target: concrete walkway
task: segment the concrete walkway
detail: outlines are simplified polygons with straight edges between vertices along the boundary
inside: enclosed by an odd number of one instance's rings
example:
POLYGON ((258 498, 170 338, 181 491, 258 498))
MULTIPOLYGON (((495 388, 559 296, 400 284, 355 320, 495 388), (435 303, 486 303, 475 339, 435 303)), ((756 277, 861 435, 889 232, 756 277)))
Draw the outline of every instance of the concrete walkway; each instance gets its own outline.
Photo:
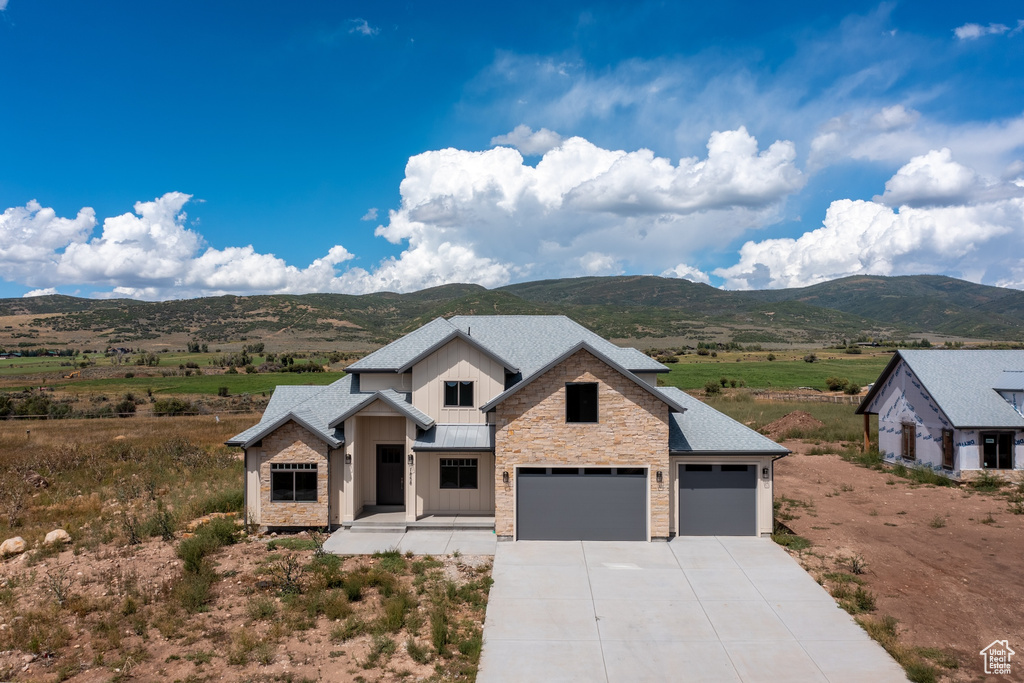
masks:
POLYGON ((768 538, 684 537, 668 543, 616 542, 519 542, 498 544, 484 630, 479 683, 532 681, 630 682, 657 681, 831 682, 906 681, 904 672, 798 564, 768 538))
POLYGON ((403 553, 410 551, 418 555, 448 555, 457 551, 464 555, 494 555, 497 541, 493 530, 464 529, 417 529, 404 532, 363 532, 341 529, 334 532, 324 544, 324 549, 328 552, 340 555, 370 554, 396 548, 403 553))

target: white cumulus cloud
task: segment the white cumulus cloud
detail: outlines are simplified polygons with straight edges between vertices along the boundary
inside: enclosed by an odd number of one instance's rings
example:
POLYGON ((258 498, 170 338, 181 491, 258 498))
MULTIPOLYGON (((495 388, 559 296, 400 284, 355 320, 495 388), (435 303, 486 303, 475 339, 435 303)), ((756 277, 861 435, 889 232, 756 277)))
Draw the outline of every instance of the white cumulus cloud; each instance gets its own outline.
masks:
POLYGON ((705 272, 697 268, 684 263, 680 263, 674 267, 666 270, 661 273, 661 277, 670 277, 684 279, 698 283, 710 284, 710 276, 705 272))
POLYGON ((400 190, 403 203, 375 233, 396 244, 408 241, 409 249, 386 267, 397 274, 409 264, 406 288, 422 286, 423 271, 411 255, 435 252, 440 245, 459 244, 477 258, 465 256, 463 281, 500 283, 500 277, 553 277, 622 271, 630 263, 666 268, 697 249, 724 241, 776 219, 781 201, 804 185, 804 178, 794 164, 793 144, 780 140, 761 152, 755 139, 743 128, 711 134, 706 159, 686 158, 675 164, 644 149, 631 152, 603 149, 580 137, 569 138, 544 154, 534 168, 526 164, 518 150, 500 146, 480 152, 449 149, 427 152, 410 158, 400 190))
POLYGON ((986 26, 975 23, 967 23, 954 29, 955 36, 961 40, 968 40, 977 39, 987 35, 1002 35, 1010 30, 1008 26, 1001 24, 991 23, 986 26))
POLYGON ((361 218, 360 220, 365 221, 373 221, 377 220, 378 214, 378 208, 374 207, 370 207, 366 212, 361 218))
POLYGON ((491 146, 509 146, 519 150, 524 156, 539 156, 562 144, 562 137, 557 133, 546 128, 542 128, 536 132, 524 124, 520 124, 507 134, 493 137, 490 141, 491 146))
MULTIPOLYGON (((7 210, 0 219, 0 276, 36 289, 73 285, 94 287, 97 296, 125 296, 153 299, 221 294, 331 292, 411 291, 453 282, 472 282, 491 287, 526 278, 616 274, 634 270, 669 270, 701 249, 716 247, 749 231, 777 221, 786 197, 803 186, 804 177, 795 166, 793 143, 779 140, 763 150, 743 127, 711 134, 706 158, 683 158, 676 164, 645 149, 630 152, 605 149, 576 136, 546 151, 534 167, 526 164, 520 151, 502 146, 479 152, 451 149, 431 151, 410 158, 400 188, 401 204, 374 233, 401 247, 400 253, 368 268, 352 266, 353 254, 338 244, 303 269, 251 246, 209 247, 185 209, 192 196, 177 191, 135 204, 133 212, 104 219, 97 235, 94 211, 84 208, 75 219, 64 219, 35 202, 7 210)), ((707 282, 707 275, 696 271, 688 275, 707 282)))
POLYGON ((29 291, 22 295, 22 298, 28 298, 42 296, 54 295, 58 293, 56 288, 50 287, 49 288, 37 289, 29 291))
POLYGON ((715 269, 714 274, 725 279, 726 288, 741 289, 799 287, 855 274, 895 275, 946 272, 975 282, 999 280, 1001 275, 1024 263, 1017 255, 1024 253, 1024 198, 1010 198, 977 205, 915 208, 905 206, 896 210, 877 202, 845 199, 832 202, 826 214, 823 226, 799 237, 746 242, 740 249, 738 262, 731 267, 715 269))
POLYGON ((355 33, 366 36, 371 36, 379 34, 379 28, 371 26, 365 19, 358 18, 348 20, 349 27, 348 31, 350 34, 355 33))
POLYGON ((953 161, 951 152, 947 147, 940 150, 933 150, 924 155, 912 158, 909 163, 900 168, 894 176, 886 182, 884 194, 878 199, 890 206, 906 205, 911 206, 946 205, 964 203, 977 188, 979 183, 978 175, 965 166, 953 161))

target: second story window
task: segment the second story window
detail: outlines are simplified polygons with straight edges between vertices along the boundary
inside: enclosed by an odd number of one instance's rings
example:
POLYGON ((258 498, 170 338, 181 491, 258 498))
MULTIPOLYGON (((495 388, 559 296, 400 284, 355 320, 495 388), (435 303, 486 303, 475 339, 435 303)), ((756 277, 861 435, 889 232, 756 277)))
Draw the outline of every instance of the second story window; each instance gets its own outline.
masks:
POLYGON ((568 383, 566 387, 566 422, 573 423, 598 423, 598 383, 568 383))
POLYGON ((474 403, 473 381, 444 381, 444 407, 473 407, 474 403))

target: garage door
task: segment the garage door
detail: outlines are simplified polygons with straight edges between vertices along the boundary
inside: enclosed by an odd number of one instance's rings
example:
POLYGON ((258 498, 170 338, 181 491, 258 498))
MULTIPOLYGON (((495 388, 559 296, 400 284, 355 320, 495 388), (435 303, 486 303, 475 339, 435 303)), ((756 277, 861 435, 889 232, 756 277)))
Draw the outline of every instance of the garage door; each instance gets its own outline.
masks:
POLYGON ((757 535, 756 518, 757 471, 754 465, 717 465, 689 464, 680 466, 679 477, 679 516, 678 535, 721 535, 744 536, 757 535))
POLYGON ((517 538, 521 540, 647 540, 647 471, 643 468, 518 468, 517 473, 517 538))

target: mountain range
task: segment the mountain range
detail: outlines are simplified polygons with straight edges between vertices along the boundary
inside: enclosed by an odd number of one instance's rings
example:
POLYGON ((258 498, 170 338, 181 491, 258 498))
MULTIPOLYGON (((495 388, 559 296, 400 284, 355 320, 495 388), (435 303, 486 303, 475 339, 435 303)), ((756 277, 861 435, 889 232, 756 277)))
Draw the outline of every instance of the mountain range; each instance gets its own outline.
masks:
POLYGON ((411 293, 225 296, 156 302, 115 299, 88 299, 59 295, 0 300, 0 347, 43 345, 183 345, 185 338, 220 344, 260 339, 291 348, 364 348, 385 343, 435 317, 456 314, 565 314, 607 338, 629 341, 645 348, 714 341, 773 346, 791 344, 829 344, 845 339, 899 339, 926 336, 974 340, 1021 341, 1024 337, 1024 292, 974 283, 943 276, 922 275, 893 277, 853 276, 802 288, 730 292, 691 281, 650 276, 591 277, 524 282, 494 289, 468 284, 451 284, 411 293))

